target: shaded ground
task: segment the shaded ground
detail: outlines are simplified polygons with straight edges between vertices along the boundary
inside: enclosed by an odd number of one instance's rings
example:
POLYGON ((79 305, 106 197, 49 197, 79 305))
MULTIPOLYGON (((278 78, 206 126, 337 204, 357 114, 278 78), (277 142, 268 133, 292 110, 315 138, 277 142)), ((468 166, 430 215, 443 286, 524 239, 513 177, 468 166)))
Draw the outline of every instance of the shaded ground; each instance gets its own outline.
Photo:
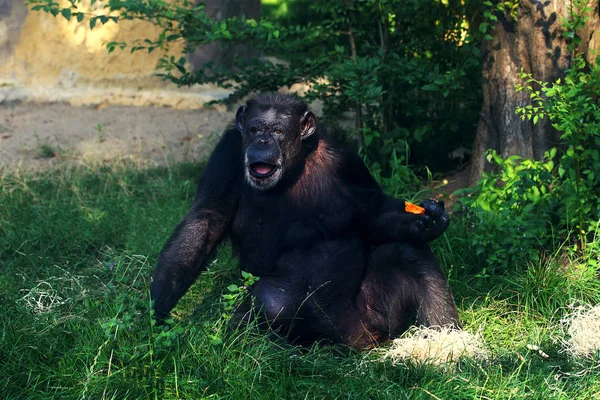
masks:
POLYGON ((430 182, 429 186, 434 188, 431 196, 436 199, 443 198, 446 204, 446 210, 451 214, 455 203, 459 199, 453 193, 459 189, 465 188, 469 186, 470 171, 467 165, 459 170, 447 173, 441 180, 430 182))
POLYGON ((212 109, 188 110, 178 110, 170 108, 149 108, 124 106, 96 107, 76 107, 59 103, 48 104, 2 103, 0 107, 0 167, 21 168, 25 169, 48 166, 66 157, 88 162, 113 160, 117 158, 129 158, 141 164, 162 164, 188 160, 198 160, 213 143, 211 136, 222 131, 234 115, 223 107, 212 109))

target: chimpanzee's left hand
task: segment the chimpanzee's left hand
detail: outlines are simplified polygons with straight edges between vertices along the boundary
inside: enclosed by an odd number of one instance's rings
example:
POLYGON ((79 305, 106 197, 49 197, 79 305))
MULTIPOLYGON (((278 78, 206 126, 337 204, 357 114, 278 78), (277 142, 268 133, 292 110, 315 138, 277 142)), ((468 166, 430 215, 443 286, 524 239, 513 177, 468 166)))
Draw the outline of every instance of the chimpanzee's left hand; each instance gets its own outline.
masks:
POLYGON ((417 220, 412 223, 411 228, 411 237, 418 240, 429 242, 437 238, 442 235, 449 225, 449 217, 444 209, 445 205, 443 199, 438 200, 440 201, 430 200, 424 200, 418 205, 425 209, 425 213, 417 220))

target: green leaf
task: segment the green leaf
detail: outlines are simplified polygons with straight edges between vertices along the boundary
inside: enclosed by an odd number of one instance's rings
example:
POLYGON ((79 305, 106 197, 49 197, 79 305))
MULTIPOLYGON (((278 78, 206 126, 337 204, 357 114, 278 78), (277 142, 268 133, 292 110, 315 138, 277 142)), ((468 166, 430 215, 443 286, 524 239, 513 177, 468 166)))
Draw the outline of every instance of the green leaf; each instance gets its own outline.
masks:
POLYGON ((67 8, 65 8, 60 10, 61 14, 68 22, 70 20, 71 16, 71 10, 67 8))
POLYGON ((242 276, 244 280, 247 280, 251 278, 255 278, 253 274, 247 272, 242 270, 241 273, 242 276))
POLYGON ((232 284, 228 286, 227 285, 227 290, 229 290, 231 292, 235 292, 239 291, 239 287, 236 285, 232 284))
POLYGON ((216 335, 208 335, 208 336, 210 340, 211 345, 219 345, 223 343, 223 339, 216 335))

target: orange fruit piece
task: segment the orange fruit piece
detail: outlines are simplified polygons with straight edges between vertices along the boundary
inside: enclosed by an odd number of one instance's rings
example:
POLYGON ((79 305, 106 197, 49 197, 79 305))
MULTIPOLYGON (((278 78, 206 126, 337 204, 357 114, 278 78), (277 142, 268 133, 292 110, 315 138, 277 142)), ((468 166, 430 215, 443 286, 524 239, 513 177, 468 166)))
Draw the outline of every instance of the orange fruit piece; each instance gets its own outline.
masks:
POLYGON ((416 214, 423 214, 425 213, 425 209, 412 203, 408 202, 405 201, 405 211, 409 213, 416 214))

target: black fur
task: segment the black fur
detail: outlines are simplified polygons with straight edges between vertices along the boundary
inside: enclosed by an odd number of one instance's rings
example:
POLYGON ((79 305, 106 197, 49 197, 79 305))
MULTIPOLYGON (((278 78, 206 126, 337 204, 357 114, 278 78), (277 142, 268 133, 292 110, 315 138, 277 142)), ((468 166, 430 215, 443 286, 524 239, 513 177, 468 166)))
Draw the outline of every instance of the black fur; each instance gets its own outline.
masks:
POLYGON ((293 341, 305 343, 325 339, 358 347, 368 347, 399 334, 412 324, 459 326, 456 307, 445 280, 427 243, 441 235, 450 223, 442 202, 426 201, 421 204, 427 210, 423 216, 406 213, 404 201, 385 196, 358 156, 336 144, 317 123, 304 103, 290 96, 268 94, 255 97, 238 110, 235 124, 225 132, 212 154, 198 187, 193 205, 161 252, 151 286, 151 291, 157 318, 164 318, 203 270, 218 242, 229 236, 245 270, 261 278, 253 289, 262 318, 293 341))

